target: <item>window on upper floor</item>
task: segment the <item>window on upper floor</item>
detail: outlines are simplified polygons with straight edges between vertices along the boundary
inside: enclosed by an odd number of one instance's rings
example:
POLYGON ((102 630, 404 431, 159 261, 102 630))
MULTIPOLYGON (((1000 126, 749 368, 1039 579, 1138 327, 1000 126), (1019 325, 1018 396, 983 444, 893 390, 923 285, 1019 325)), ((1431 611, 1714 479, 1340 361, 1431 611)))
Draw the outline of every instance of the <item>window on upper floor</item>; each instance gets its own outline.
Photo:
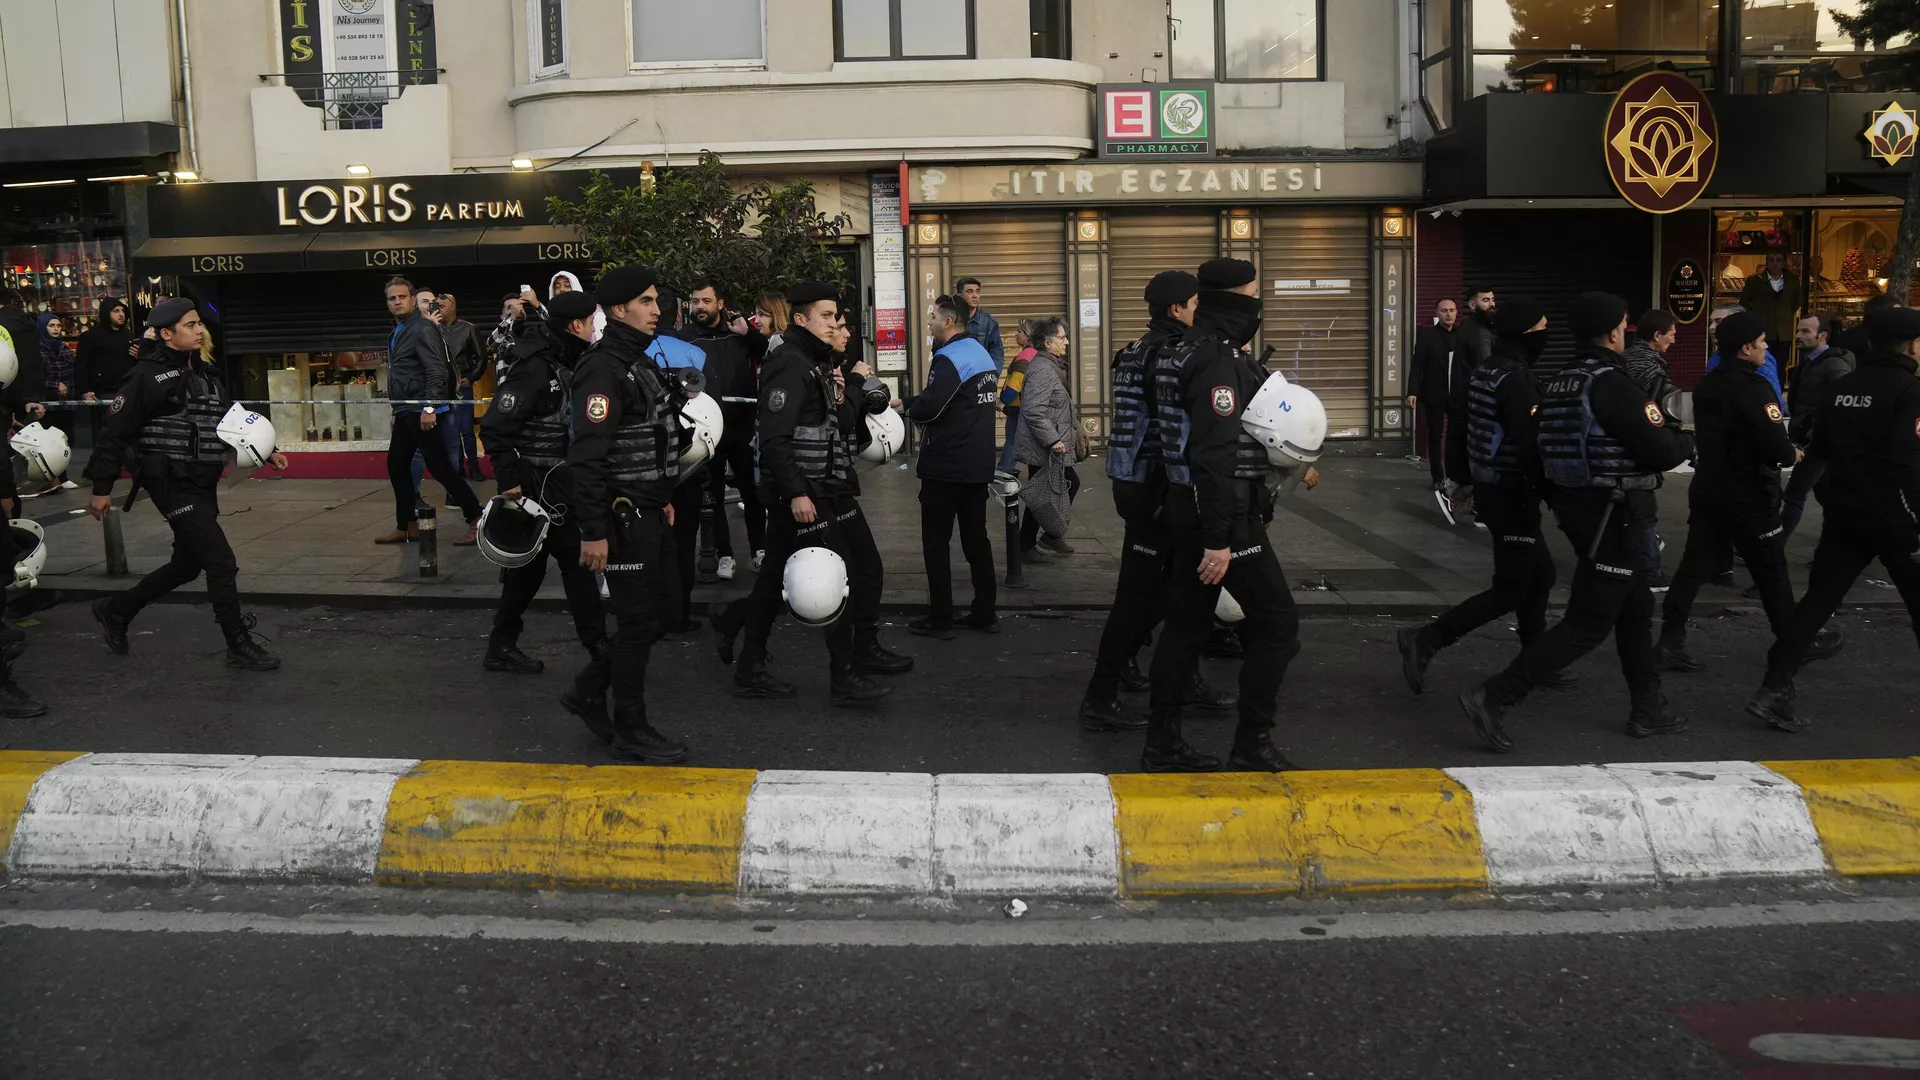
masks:
POLYGON ((567 61, 566 38, 566 0, 528 0, 529 28, 529 57, 533 78, 539 78, 565 73, 567 61))
POLYGON ((647 0, 628 0, 632 15, 631 38, 633 67, 764 66, 765 51, 763 0, 647 0))
POLYGON ((1030 0, 1031 57, 1071 60, 1071 27, 1070 0, 1030 0))
POLYGON ((973 0, 835 0, 837 60, 940 59, 966 59, 974 56, 973 0))
POLYGON ((1172 74, 1175 79, 1238 81, 1310 80, 1322 77, 1323 0, 1171 0, 1172 39, 1172 74))

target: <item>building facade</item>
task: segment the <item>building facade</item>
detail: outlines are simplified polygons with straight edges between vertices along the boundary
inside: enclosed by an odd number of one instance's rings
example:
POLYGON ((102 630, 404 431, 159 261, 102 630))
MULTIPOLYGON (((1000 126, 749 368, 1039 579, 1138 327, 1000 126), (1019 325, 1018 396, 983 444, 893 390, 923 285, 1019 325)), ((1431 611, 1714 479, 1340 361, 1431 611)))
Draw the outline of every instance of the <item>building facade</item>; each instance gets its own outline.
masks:
MULTIPOLYGON (((925 377, 925 302, 963 276, 979 277, 1007 336, 1024 315, 1065 315, 1076 329, 1075 392, 1094 435, 1104 414, 1106 358, 1145 324, 1140 288, 1151 273, 1229 252, 1260 262, 1274 361, 1327 395, 1339 435, 1376 436, 1402 428, 1399 381, 1421 175, 1417 5, 1402 0, 830 0, 467 0, 0 0, 0 34, 9 68, 80 8, 135 12, 146 21, 98 19, 92 50, 143 51, 141 102, 173 140, 126 171, 169 175, 113 187, 130 284, 187 291, 219 310, 222 344, 249 397, 378 397, 388 325, 378 300, 382 279, 397 271, 461 297, 463 317, 490 323, 502 295, 569 269, 591 282, 594 255, 546 219, 544 196, 575 191, 593 168, 628 178, 714 152, 745 179, 810 179, 823 212, 844 215, 855 321, 885 376, 908 385, 925 377)), ((375 449, 381 417, 342 405, 274 419, 299 449, 375 449)), ((14 96, 14 130, 46 126, 54 114, 14 96)), ((46 161, 72 188, 91 190, 84 170, 46 161)))

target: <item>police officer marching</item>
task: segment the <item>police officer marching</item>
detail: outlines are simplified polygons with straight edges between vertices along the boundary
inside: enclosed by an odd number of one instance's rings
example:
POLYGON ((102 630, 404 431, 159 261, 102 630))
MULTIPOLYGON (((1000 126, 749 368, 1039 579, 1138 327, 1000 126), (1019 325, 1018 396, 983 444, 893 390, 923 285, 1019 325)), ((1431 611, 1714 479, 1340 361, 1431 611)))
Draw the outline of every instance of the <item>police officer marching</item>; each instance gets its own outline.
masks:
POLYGON ((1794 707, 1796 673, 1818 642, 1818 636, 1866 566, 1878 558, 1900 595, 1920 637, 1920 376, 1920 311, 1893 307, 1872 313, 1866 322, 1873 355, 1832 385, 1831 394, 1815 421, 1810 455, 1829 464, 1817 493, 1825 519, 1810 572, 1809 585, 1771 649, 1762 686, 1745 708, 1747 713, 1782 731, 1803 732, 1812 726, 1794 707))
POLYGON ((1625 301, 1609 293, 1589 292, 1574 298, 1567 321, 1577 340, 1575 363, 1543 382, 1537 443, 1552 508, 1578 559, 1563 620, 1526 646, 1506 670, 1462 695, 1461 705, 1483 740, 1500 753, 1515 748, 1504 728, 1504 715, 1537 687, 1614 634, 1632 699, 1627 732, 1637 737, 1675 733, 1685 728, 1686 719, 1669 714, 1653 659, 1651 632, 1652 598, 1644 539, 1657 520, 1655 493, 1665 472, 1691 457, 1693 440, 1620 369, 1628 315, 1625 301))
MULTIPOLYGON (((1655 652, 1656 661, 1668 671, 1696 672, 1704 668, 1685 648, 1688 615, 1701 586, 1716 574, 1729 546, 1743 559, 1754 580, 1775 637, 1782 632, 1795 604, 1785 556, 1780 467, 1796 464, 1804 456, 1790 438, 1775 391, 1758 369, 1768 361, 1765 325, 1759 316, 1744 311, 1725 318, 1715 330, 1721 363, 1702 378, 1693 392, 1697 461, 1689 492, 1689 532, 1683 557, 1664 602, 1664 624, 1655 652)), ((1843 646, 1840 634, 1822 629, 1809 650, 1808 660, 1830 656, 1843 646)))
POLYGON ((528 319, 505 358, 506 368, 480 426, 501 494, 484 510, 478 540, 484 554, 499 561, 525 560, 503 568, 501 597, 484 662, 486 670, 524 674, 541 673, 545 665, 517 648, 525 613, 544 580, 549 556, 558 564, 569 610, 590 662, 559 699, 563 707, 583 719, 602 740, 611 740, 613 731, 606 700, 610 679, 610 645, 597 581, 580 560, 581 537, 572 469, 568 466, 573 381, 576 367, 591 343, 595 302, 586 293, 559 293, 545 309, 547 317, 528 319), (536 515, 547 527, 530 549, 499 560, 496 535, 501 528, 533 526, 536 515))
POLYGON ((588 571, 605 573, 616 627, 611 660, 614 701, 610 716, 614 755, 648 764, 668 764, 685 759, 688 750, 650 725, 643 697, 651 649, 680 613, 671 498, 680 474, 679 460, 687 435, 678 421, 684 396, 647 354, 659 321, 658 289, 651 269, 625 265, 605 272, 594 294, 607 317, 603 338, 582 357, 574 381, 571 414, 572 441, 567 459, 573 471, 580 536, 580 562, 588 571))
POLYGON ((1256 268, 1249 262, 1222 258, 1199 267, 1199 303, 1192 332, 1177 349, 1159 360, 1155 373, 1155 419, 1168 485, 1162 509, 1171 551, 1164 631, 1150 670, 1150 721, 1141 763, 1148 772, 1211 771, 1220 759, 1189 746, 1182 737, 1183 694, 1210 628, 1223 583, 1246 613, 1241 633, 1246 649, 1239 682, 1239 721, 1227 766, 1240 771, 1280 771, 1294 767, 1271 740, 1279 687, 1289 663, 1299 651, 1299 616, 1279 563, 1264 533, 1273 498, 1265 485, 1271 465, 1268 449, 1247 433, 1242 414, 1270 380, 1267 371, 1242 352, 1258 330, 1262 314, 1256 268))
MULTIPOLYGON (((742 630, 747 637, 732 679, 736 697, 795 697, 798 689, 766 670, 768 637, 785 600, 802 620, 825 628, 830 660, 830 695, 834 705, 854 705, 884 698, 893 688, 869 676, 911 671, 913 659, 887 650, 878 641, 877 622, 883 575, 879 553, 857 499, 860 489, 853 461, 869 439, 861 401, 848 393, 834 355, 839 325, 838 288, 825 282, 805 282, 787 292, 793 321, 762 366, 757 417, 759 482, 768 511, 767 558, 749 597, 733 604, 715 604, 711 614, 721 661, 732 665, 742 630), (790 559, 797 551, 826 549, 838 557, 820 562, 790 559)), ((865 375, 865 364, 855 364, 852 371, 865 375)))
MULTIPOLYGON (((1096 662, 1079 711, 1083 728, 1092 731, 1126 731, 1144 729, 1147 721, 1123 715, 1118 697, 1121 686, 1138 693, 1149 689, 1149 681, 1138 665, 1137 653, 1162 618, 1172 552, 1161 517, 1167 487, 1154 424, 1153 375, 1160 360, 1175 349, 1193 325, 1199 300, 1199 280, 1190 272, 1164 270, 1148 283, 1144 296, 1151 315, 1147 332, 1118 352, 1110 366, 1114 403, 1106 466, 1124 528, 1122 553, 1115 594, 1100 640, 1096 662)), ((1193 685, 1187 702, 1204 707, 1230 709, 1238 703, 1236 695, 1203 685, 1196 669, 1189 677, 1193 685)))
POLYGON ((1532 369, 1545 350, 1547 321, 1541 304, 1527 297, 1511 297, 1492 316, 1497 335, 1488 357, 1469 373, 1467 387, 1468 416, 1467 443, 1477 520, 1488 528, 1493 540, 1494 569, 1492 587, 1466 600, 1423 627, 1398 631, 1397 640, 1406 681, 1416 695, 1424 690, 1426 669, 1436 653, 1504 614, 1517 611, 1518 634, 1523 647, 1545 634, 1547 606, 1556 571, 1542 533, 1540 465, 1536 442, 1539 389, 1532 369))
MULTIPOLYGON (((252 671, 276 670, 281 662, 262 648, 252 635, 253 617, 242 614, 237 587, 238 560, 219 522, 218 479, 234 453, 220 433, 232 403, 217 374, 199 357, 206 330, 192 300, 175 298, 161 301, 151 311, 147 325, 157 334, 118 390, 86 473, 94 492, 88 511, 98 520, 110 511, 114 486, 131 453, 137 453, 136 482, 147 491, 174 535, 171 560, 122 594, 98 601, 91 607, 109 649, 116 654, 129 653, 128 624, 146 606, 205 572, 208 598, 227 643, 226 665, 252 671)), ((274 451, 269 460, 275 469, 285 469, 288 459, 274 451)))

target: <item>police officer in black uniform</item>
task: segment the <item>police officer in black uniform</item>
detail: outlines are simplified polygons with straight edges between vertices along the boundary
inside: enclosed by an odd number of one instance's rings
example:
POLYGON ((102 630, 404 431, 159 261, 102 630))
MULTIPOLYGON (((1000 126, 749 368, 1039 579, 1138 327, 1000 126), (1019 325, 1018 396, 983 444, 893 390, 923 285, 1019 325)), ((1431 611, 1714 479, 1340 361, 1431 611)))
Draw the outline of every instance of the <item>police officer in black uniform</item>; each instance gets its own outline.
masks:
POLYGON ((688 748, 660 733, 649 722, 643 697, 651 649, 679 614, 680 603, 671 500, 688 437, 678 418, 685 397, 647 353, 659 321, 658 291, 652 270, 628 265, 605 272, 594 294, 607 316, 603 337, 580 360, 572 390, 570 464, 574 479, 582 565, 591 572, 604 572, 617 628, 612 653, 614 702, 610 716, 614 755, 648 764, 669 764, 686 758, 688 748))
MULTIPOLYGON (((1121 686, 1138 693, 1149 689, 1149 681, 1138 665, 1137 654, 1161 620, 1172 551, 1160 518, 1167 488, 1153 422, 1153 376, 1159 360, 1176 348, 1193 324, 1198 304, 1199 281, 1186 271, 1165 271, 1153 277, 1144 291, 1151 318, 1147 332, 1116 354, 1110 368, 1115 405, 1106 464, 1116 508, 1124 523, 1123 547, 1115 596, 1102 633, 1094 670, 1079 710, 1083 728, 1090 731, 1126 731, 1144 729, 1146 721, 1123 714, 1118 697, 1121 686)), ((1189 704, 1204 708, 1231 709, 1237 704, 1237 695, 1204 685, 1197 670, 1190 674, 1189 704)))
MULTIPOLYGON (((242 613, 238 593, 236 556, 218 520, 218 482, 233 453, 216 431, 231 402, 217 374, 199 358, 205 329, 191 299, 172 298, 155 305, 147 323, 157 333, 112 400, 101 438, 85 472, 94 489, 89 511, 97 519, 110 512, 112 491, 124 465, 133 457, 135 474, 174 534, 171 560, 125 592, 96 602, 91 609, 110 651, 120 655, 129 652, 128 626, 139 610, 205 572, 208 599, 227 642, 226 664, 243 670, 268 671, 281 666, 252 636, 253 617, 242 613)), ((285 455, 275 452, 271 462, 276 469, 286 468, 285 455)))
POLYGON ((787 558, 800 547, 823 546, 837 552, 846 563, 851 596, 848 608, 827 630, 833 704, 852 705, 884 698, 893 688, 868 676, 910 671, 914 660, 885 649, 878 640, 877 625, 883 574, 879 553, 857 499, 860 489, 853 463, 870 438, 863 417, 863 398, 848 394, 834 355, 839 288, 821 281, 797 284, 788 294, 793 320, 779 346, 769 352, 761 372, 757 420, 761 501, 768 508, 767 558, 750 595, 739 603, 714 605, 711 613, 721 660, 731 665, 742 629, 747 638, 733 677, 736 696, 785 698, 797 695, 797 688, 766 671, 767 641, 782 604, 783 574, 787 558))
POLYGON ((1142 764, 1148 772, 1213 770, 1220 761, 1187 745, 1181 731, 1184 692, 1210 629, 1221 586, 1230 591, 1247 614, 1240 627, 1245 650, 1239 681, 1239 722, 1227 766, 1239 771, 1280 771, 1294 767, 1271 741, 1278 690, 1289 662, 1300 652, 1298 612, 1263 524, 1272 515, 1272 497, 1265 484, 1270 465, 1265 449, 1242 429, 1241 414, 1269 374, 1243 351, 1260 327, 1261 304, 1255 266, 1239 259, 1215 259, 1199 267, 1199 305, 1192 330, 1179 347, 1160 359, 1155 370, 1155 424, 1168 484, 1162 514, 1171 548, 1164 631, 1150 670, 1150 720, 1142 764))
POLYGON ((1552 510, 1578 557, 1564 620, 1527 645, 1505 671, 1462 695, 1461 704, 1483 740, 1500 753, 1515 747, 1502 722, 1506 711, 1613 634, 1632 700, 1627 732, 1637 737, 1675 733, 1685 728, 1687 719, 1669 714, 1652 654, 1650 575, 1644 533, 1657 523, 1656 491, 1664 473, 1692 456, 1692 439, 1621 370, 1627 318, 1626 301, 1609 293, 1589 292, 1574 298, 1567 321, 1577 340, 1574 364, 1544 381, 1538 415, 1538 446, 1552 510))
POLYGON ((569 610, 591 662, 561 696, 561 705, 583 719, 604 740, 613 736, 605 698, 610 681, 610 647, 597 580, 580 562, 580 536, 572 471, 566 462, 570 445, 571 393, 576 366, 591 344, 595 303, 585 292, 562 292, 546 307, 546 318, 528 319, 505 358, 506 368, 480 426, 502 496, 531 499, 545 509, 551 518, 542 553, 527 565, 502 570, 502 593, 484 663, 486 670, 531 674, 542 672, 545 664, 517 649, 525 612, 545 579, 548 557, 558 564, 569 610))
POLYGON ((1466 437, 1478 521, 1487 527, 1494 542, 1493 585, 1420 628, 1400 630, 1397 636, 1406 681, 1416 695, 1424 690, 1426 668, 1437 652, 1508 612, 1517 612, 1518 634, 1523 647, 1545 634, 1547 603, 1557 575, 1541 529, 1540 466, 1536 442, 1539 390, 1532 369, 1544 351, 1547 334, 1544 307, 1529 297, 1511 297, 1492 316, 1497 334, 1488 357, 1468 374, 1466 392, 1468 415, 1466 437))
MULTIPOLYGON (((1784 550, 1783 497, 1779 469, 1797 463, 1803 457, 1788 435, 1785 418, 1772 387, 1758 371, 1768 358, 1764 322, 1759 316, 1742 311, 1722 320, 1715 333, 1722 362, 1699 381, 1693 395, 1697 460, 1689 492, 1689 530, 1685 552, 1664 602, 1664 623, 1654 658, 1667 671, 1696 672, 1705 667, 1686 650, 1687 617, 1702 585, 1715 575, 1728 548, 1738 553, 1752 575, 1776 638, 1795 606, 1784 550)), ((1831 656, 1843 645, 1839 633, 1822 629, 1807 659, 1831 656)))
POLYGON ((1824 524, 1810 572, 1809 586, 1770 649, 1764 682, 1745 711, 1781 730, 1800 733, 1812 725, 1794 709, 1794 676, 1817 642, 1817 637, 1866 566, 1877 558, 1898 590, 1920 637, 1920 414, 1920 311, 1887 307, 1868 315, 1867 325, 1873 351, 1853 372, 1836 381, 1816 420, 1809 454, 1829 463, 1828 472, 1815 490, 1824 511, 1824 524))

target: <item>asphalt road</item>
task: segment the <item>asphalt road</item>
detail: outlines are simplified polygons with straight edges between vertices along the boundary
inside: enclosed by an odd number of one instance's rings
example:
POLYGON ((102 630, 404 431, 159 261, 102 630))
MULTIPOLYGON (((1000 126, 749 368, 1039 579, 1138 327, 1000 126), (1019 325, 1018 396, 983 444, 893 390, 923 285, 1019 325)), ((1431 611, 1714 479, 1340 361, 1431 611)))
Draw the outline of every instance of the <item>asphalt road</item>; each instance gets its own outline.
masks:
MULTIPOLYGON (((1102 905, 1036 915, 1020 925, 987 913, 929 914, 879 925, 852 915, 810 927, 775 911, 738 920, 651 912, 652 904, 628 899, 630 941, 619 924, 551 921, 534 928, 553 939, 484 936, 427 922, 339 915, 331 928, 282 929, 197 932, 143 903, 143 931, 0 927, 0 1074, 12 1079, 313 1077, 964 1077, 1561 1078, 1565 1080, 1897 1077, 1913 1071, 1833 1069, 1768 1061, 1750 1048, 1756 1035, 1847 1036, 1904 1041, 1870 1047, 1914 1062, 1920 1043, 1920 998, 1914 997, 1920 909, 1909 905, 1905 921, 1645 930, 1646 918, 1622 912, 1577 924, 1549 914, 1543 935, 1456 937, 1466 911, 1424 916, 1272 916, 1257 909, 1194 922, 1102 905), (1136 942, 1074 943, 1101 928, 1145 931, 1136 942)), ((226 919, 257 905, 252 897, 203 888, 189 910, 226 919)), ((0 923, 25 906, 60 908, 68 901, 37 894, 19 906, 0 893, 0 923)))
MULTIPOLYGON (((48 716, 30 721, 0 720, 0 748, 412 757, 595 763, 607 760, 584 727, 553 703, 583 656, 561 613, 535 613, 522 645, 551 666, 541 677, 485 673, 480 664, 491 615, 477 611, 262 609, 260 627, 286 664, 277 674, 243 674, 223 667, 223 643, 204 605, 158 604, 135 622, 132 655, 109 655, 84 604, 42 612, 17 677, 52 706, 48 716)), ((1440 656, 1423 697, 1407 692, 1391 637, 1401 620, 1308 619, 1304 650, 1288 672, 1277 735, 1304 768, 1347 768, 1642 761, 1909 756, 1920 752, 1913 635, 1903 616, 1854 612, 1835 619, 1850 641, 1841 657, 1809 667, 1801 679, 1803 708, 1820 726, 1805 736, 1779 734, 1745 718, 1739 709, 1758 682, 1769 634, 1757 613, 1705 619, 1696 626, 1692 646, 1709 671, 1666 678, 1669 696, 1695 723, 1686 735, 1642 741, 1623 735, 1627 698, 1610 645, 1580 662, 1576 689, 1536 694, 1511 723, 1520 751, 1500 758, 1482 750, 1454 700, 1463 689, 1506 663, 1516 646, 1508 626, 1490 627, 1440 656)), ((852 710, 829 707, 824 646, 813 633, 783 621, 773 642, 776 670, 802 687, 799 699, 783 702, 734 700, 707 634, 661 643, 653 658, 648 705, 658 727, 691 743, 690 764, 701 766, 955 772, 1135 771, 1141 736, 1084 734, 1074 718, 1101 627, 1099 614, 1009 617, 1000 635, 967 634, 947 644, 909 636, 898 619, 882 630, 885 641, 919 661, 878 707, 852 710)), ((1233 725, 1230 715, 1191 720, 1191 740, 1225 754, 1233 725)), ((1238 667, 1209 662, 1209 678, 1230 681, 1238 667)), ((1144 697, 1128 695, 1127 707, 1144 711, 1144 697)))

